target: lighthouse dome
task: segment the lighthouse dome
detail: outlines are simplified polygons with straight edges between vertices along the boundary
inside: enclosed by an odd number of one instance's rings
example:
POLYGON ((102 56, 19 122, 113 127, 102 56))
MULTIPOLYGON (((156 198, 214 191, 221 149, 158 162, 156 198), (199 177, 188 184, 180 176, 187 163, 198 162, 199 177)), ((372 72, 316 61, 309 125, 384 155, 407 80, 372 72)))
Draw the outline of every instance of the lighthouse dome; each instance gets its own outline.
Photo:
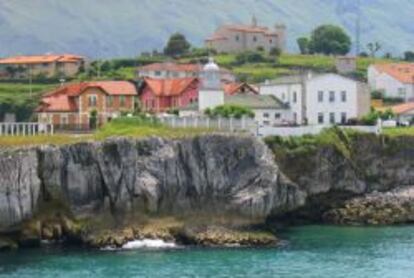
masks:
POLYGON ((208 63, 204 66, 203 70, 206 71, 219 71, 220 69, 219 67, 215 62, 213 57, 210 57, 208 63))

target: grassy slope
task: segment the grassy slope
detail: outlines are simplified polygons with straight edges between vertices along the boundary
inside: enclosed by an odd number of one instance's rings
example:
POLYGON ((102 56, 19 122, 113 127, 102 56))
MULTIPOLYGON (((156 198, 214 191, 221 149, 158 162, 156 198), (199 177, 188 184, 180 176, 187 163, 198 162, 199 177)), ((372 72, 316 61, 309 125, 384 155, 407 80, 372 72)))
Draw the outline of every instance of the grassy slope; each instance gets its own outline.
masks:
POLYGON ((37 106, 41 95, 45 92, 55 87, 57 85, 45 84, 32 84, 32 95, 30 95, 30 88, 29 84, 23 83, 0 83, 0 120, 5 112, 10 112, 16 113, 19 121, 23 121, 29 119, 32 112, 37 106))
POLYGON ((87 135, 80 135, 58 134, 51 136, 34 136, 28 137, 18 136, 0 137, 0 149, 6 147, 28 146, 49 144, 58 145, 63 145, 88 141, 100 141, 112 137, 121 137, 142 138, 156 136, 166 138, 178 138, 189 137, 203 134, 214 131, 210 129, 192 128, 181 128, 175 129, 167 127, 157 123, 155 124, 135 118, 116 119, 107 124, 93 134, 87 135))

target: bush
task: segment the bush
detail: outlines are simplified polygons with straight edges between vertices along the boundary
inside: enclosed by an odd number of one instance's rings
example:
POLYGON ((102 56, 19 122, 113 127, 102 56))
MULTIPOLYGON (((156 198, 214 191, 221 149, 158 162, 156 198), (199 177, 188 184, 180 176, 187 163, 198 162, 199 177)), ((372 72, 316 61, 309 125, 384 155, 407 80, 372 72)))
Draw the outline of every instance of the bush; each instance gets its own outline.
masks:
POLYGON ((241 53, 236 56, 235 63, 237 65, 241 65, 249 63, 259 63, 268 62, 268 60, 264 55, 263 53, 259 52, 250 51, 246 51, 241 53))
POLYGON ((206 109, 205 114, 210 117, 218 117, 231 118, 235 118, 239 119, 243 117, 244 116, 251 118, 255 116, 253 111, 250 108, 242 106, 232 105, 223 105, 216 107, 213 109, 206 109))

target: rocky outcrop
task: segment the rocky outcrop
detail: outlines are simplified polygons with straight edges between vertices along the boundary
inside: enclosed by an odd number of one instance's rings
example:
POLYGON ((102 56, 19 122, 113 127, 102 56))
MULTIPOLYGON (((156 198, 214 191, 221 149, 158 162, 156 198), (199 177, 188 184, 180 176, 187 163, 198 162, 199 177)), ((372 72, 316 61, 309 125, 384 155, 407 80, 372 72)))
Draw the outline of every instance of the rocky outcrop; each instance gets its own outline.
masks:
POLYGON ((280 172, 274 161, 272 153, 262 141, 247 137, 211 136, 200 137, 178 140, 165 140, 157 138, 141 140, 115 139, 102 142, 84 143, 61 147, 48 146, 15 153, 7 152, 3 153, 1 162, 8 170, 0 176, 1 193, 0 197, 8 201, 0 203, 0 223, 4 228, 30 217, 36 210, 37 199, 43 202, 60 201, 77 218, 86 217, 108 210, 114 215, 123 215, 130 212, 182 215, 195 213, 199 211, 213 215, 232 213, 253 218, 264 218, 271 214, 290 210, 303 204, 306 196, 280 172))
MULTIPOLYGON (((19 245, 37 245, 40 238, 55 240, 63 238, 86 243, 94 246, 105 243, 123 244, 127 239, 157 236, 213 244, 218 241, 227 244, 249 243, 249 238, 256 241, 259 237, 250 237, 251 233, 243 233, 239 227, 224 224, 212 225, 211 219, 223 218, 228 222, 236 217, 246 218, 254 224, 273 223, 272 221, 304 219, 308 221, 330 221, 336 223, 396 223, 412 221, 412 212, 405 188, 414 184, 414 138, 383 138, 370 135, 355 135, 351 138, 339 133, 338 139, 328 144, 300 144, 294 147, 279 140, 267 141, 268 145, 257 139, 249 137, 210 135, 177 140, 155 138, 143 139, 113 139, 102 142, 90 142, 58 147, 48 146, 26 149, 1 151, 0 159, 0 235, 16 231, 20 232, 19 245), (182 220, 183 226, 148 232, 144 226, 136 229, 134 221, 153 216, 173 216, 182 220), (84 225, 88 219, 105 218, 107 214, 114 222, 113 227, 104 226, 109 231, 107 236, 93 230, 102 224, 84 225), (208 220, 188 228, 189 219, 200 219, 200 214, 208 220), (123 231, 133 228, 133 233, 119 236, 113 234, 114 227, 123 231), (377 212, 382 216, 362 215, 364 210, 377 212), (229 235, 227 241, 220 241, 217 237, 220 233, 229 235), (385 214, 394 221, 381 220, 385 214), (386 195, 391 190, 392 198, 386 195), (381 195, 368 195, 374 192, 381 195), (391 210, 394 218, 388 215, 391 210)), ((272 237, 263 236, 263 242, 273 242, 272 237)))
POLYGON ((31 217, 37 208, 41 192, 41 182, 38 176, 38 162, 36 150, 20 150, 22 151, 0 152, 0 231, 12 228, 26 219, 31 217))
POLYGON ((354 198, 345 202, 343 207, 334 209, 327 212, 323 216, 326 222, 337 224, 356 225, 384 225, 408 223, 414 223, 414 186, 391 190, 390 192, 376 192, 368 194, 366 196, 354 198))

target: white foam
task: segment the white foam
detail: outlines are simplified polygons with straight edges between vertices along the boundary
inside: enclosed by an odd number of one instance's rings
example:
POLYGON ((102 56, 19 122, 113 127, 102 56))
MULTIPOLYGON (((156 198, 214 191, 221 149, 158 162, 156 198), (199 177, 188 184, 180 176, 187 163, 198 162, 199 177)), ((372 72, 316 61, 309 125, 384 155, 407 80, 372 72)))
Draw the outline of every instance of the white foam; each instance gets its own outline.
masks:
POLYGON ((153 249, 176 248, 178 247, 175 243, 171 242, 166 242, 162 240, 158 239, 145 239, 141 240, 137 240, 131 241, 123 245, 122 248, 124 250, 140 249, 144 248, 153 249))

